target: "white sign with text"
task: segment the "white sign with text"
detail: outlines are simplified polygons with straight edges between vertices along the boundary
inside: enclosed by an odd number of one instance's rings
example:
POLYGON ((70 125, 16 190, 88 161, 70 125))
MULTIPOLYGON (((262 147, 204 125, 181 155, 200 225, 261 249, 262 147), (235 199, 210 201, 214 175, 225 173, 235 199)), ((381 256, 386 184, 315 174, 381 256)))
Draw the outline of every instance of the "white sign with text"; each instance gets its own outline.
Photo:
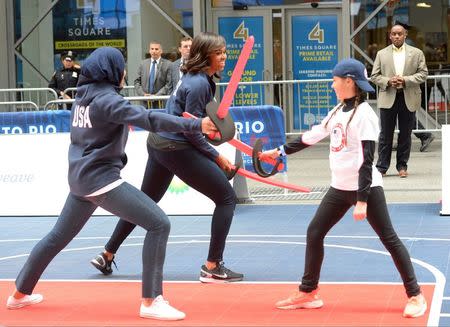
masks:
MULTIPOLYGON (((0 216, 58 216, 69 192, 67 177, 68 165, 68 149, 70 142, 70 133, 57 133, 55 134, 28 134, 0 135, 0 153, 2 153, 2 161, 0 168, 0 216)), ((211 215, 214 209, 214 203, 205 196, 191 188, 175 177, 159 205, 169 215, 211 215)), ((147 160, 146 141, 148 133, 144 131, 130 132, 125 151, 128 157, 128 162, 121 175, 123 179, 136 187, 140 188, 147 160)), ((216 148, 233 163, 235 158, 235 149, 227 144, 223 144, 216 148)), ((93 214, 98 215, 109 215, 109 212, 100 208, 93 214)))

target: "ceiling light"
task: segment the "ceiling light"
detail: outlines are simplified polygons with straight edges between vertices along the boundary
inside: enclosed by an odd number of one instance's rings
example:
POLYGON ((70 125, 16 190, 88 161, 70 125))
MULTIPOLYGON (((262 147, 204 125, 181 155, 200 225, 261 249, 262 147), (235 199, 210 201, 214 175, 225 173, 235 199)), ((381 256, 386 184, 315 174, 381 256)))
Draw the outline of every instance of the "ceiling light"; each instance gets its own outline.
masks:
POLYGON ((419 2, 421 3, 417 3, 416 7, 423 8, 430 8, 431 6, 431 5, 425 2, 419 2))

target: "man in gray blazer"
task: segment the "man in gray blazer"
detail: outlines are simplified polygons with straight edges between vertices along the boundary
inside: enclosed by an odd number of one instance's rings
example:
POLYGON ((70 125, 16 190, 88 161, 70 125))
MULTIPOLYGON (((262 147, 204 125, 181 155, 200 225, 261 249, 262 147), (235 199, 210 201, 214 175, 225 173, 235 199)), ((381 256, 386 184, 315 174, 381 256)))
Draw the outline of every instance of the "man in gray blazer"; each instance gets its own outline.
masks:
MULTIPOLYGON (((160 43, 156 41, 152 41, 149 45, 149 50, 150 58, 143 60, 139 66, 137 74, 137 77, 134 82, 136 93, 141 96, 157 95, 155 96, 168 95, 171 93, 171 76, 170 72, 172 62, 161 57, 162 51, 163 51, 160 43)), ((150 101, 148 108, 163 108, 162 101, 150 101)))
POLYGON ((410 156, 411 146, 411 135, 415 122, 415 113, 421 106, 421 93, 420 84, 424 83, 428 74, 425 57, 421 50, 405 43, 407 31, 402 25, 396 24, 391 28, 390 37, 392 44, 377 52, 370 80, 378 86, 378 107, 380 111, 380 119, 381 129, 379 139, 377 169, 385 176, 390 164, 394 131, 398 117, 399 132, 396 159, 396 168, 400 177, 404 178, 408 176, 407 165, 410 156))
POLYGON ((190 49, 192 42, 192 38, 190 37, 184 37, 180 40, 178 50, 182 57, 172 63, 171 68, 171 93, 174 91, 183 73, 179 70, 184 63, 189 57, 190 49))

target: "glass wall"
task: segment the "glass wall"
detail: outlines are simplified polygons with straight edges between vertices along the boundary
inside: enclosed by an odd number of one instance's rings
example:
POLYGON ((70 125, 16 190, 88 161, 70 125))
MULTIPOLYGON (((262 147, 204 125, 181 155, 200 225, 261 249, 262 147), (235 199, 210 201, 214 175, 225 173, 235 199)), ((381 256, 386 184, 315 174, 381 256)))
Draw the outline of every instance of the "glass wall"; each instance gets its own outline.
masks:
POLYGON ((160 0, 156 1, 138 0, 14 0, 14 31, 16 47, 16 73, 17 87, 46 87, 54 71, 61 67, 60 54, 65 51, 72 50, 76 55, 76 62, 81 65, 86 57, 95 49, 102 46, 112 46, 121 50, 127 61, 128 78, 129 84, 133 84, 139 63, 145 58, 150 40, 160 41, 163 48, 164 56, 175 60, 178 56, 177 52, 178 40, 185 34, 192 35, 192 0, 160 0))
MULTIPOLYGON (((130 83, 135 78, 138 64, 144 58, 151 40, 159 40, 167 57, 174 59, 179 38, 186 34, 193 35, 193 0, 73 0, 14 0, 14 25, 17 87, 45 87, 54 70, 60 66, 59 55, 64 50, 77 51, 79 64, 95 48, 102 45, 112 45, 120 48, 126 56, 130 83)), ((409 31, 408 42, 423 50, 431 73, 450 71, 450 62, 448 52, 448 38, 449 6, 448 1, 421 1, 391 0, 381 9, 382 0, 351 0, 350 31, 356 31, 352 37, 353 45, 347 45, 351 50, 351 55, 365 62, 370 73, 376 52, 389 44, 388 30, 396 20, 408 25, 409 31)), ((235 5, 247 5, 249 11, 255 6, 271 6, 279 12, 285 6, 291 7, 313 2, 320 3, 339 3, 343 1, 279 0, 211 0, 210 4, 212 8, 227 7, 231 8, 235 5)), ((281 15, 277 13, 274 23, 277 27, 282 25, 281 15)))
POLYGON ((244 9, 245 7, 258 6, 278 6, 295 5, 307 3, 335 2, 342 2, 337 0, 324 1, 318 0, 317 1, 311 0, 280 0, 211 0, 211 4, 213 8, 226 7, 233 7, 237 9, 244 9))

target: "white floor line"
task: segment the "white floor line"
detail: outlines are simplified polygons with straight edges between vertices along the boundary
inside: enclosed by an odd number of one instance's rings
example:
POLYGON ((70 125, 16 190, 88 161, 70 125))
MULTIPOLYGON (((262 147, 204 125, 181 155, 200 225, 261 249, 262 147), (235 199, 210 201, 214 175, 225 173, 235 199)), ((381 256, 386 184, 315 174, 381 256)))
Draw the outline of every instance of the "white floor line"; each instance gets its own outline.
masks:
MULTIPOLYGON (((302 234, 275 235, 271 234, 262 234, 258 235, 252 234, 230 234, 227 238, 278 238, 282 239, 287 238, 306 238, 306 235, 302 234)), ((379 240, 378 236, 374 235, 327 235, 325 239, 368 239, 379 240)), ((419 237, 399 236, 400 239, 404 240, 413 241, 450 242, 450 238, 441 238, 419 237)), ((36 242, 42 240, 39 238, 18 238, 16 239, 0 239, 0 243, 19 242, 36 242)), ((170 235, 168 239, 177 238, 210 238, 210 234, 193 234, 189 235, 170 235)), ((76 237, 72 240, 106 240, 110 238, 110 236, 95 236, 91 237, 76 237)), ((127 239, 143 239, 146 237, 143 235, 141 236, 128 236, 127 239)))

